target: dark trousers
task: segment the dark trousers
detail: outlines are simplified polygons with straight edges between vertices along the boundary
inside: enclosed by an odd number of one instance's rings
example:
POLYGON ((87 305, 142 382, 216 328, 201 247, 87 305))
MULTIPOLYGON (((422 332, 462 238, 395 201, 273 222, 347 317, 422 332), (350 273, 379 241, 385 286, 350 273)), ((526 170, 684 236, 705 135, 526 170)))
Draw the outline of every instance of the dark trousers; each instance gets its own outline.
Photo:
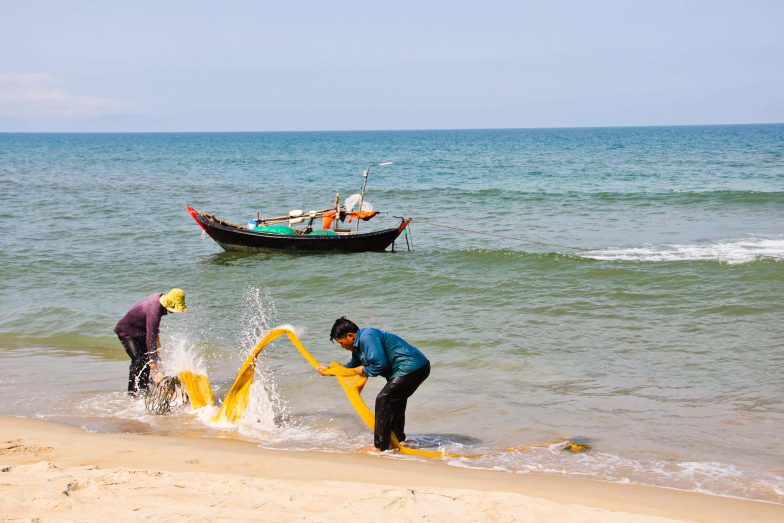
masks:
POLYGON ((131 359, 128 381, 128 394, 136 396, 147 390, 150 378, 149 359, 147 352, 146 341, 144 337, 136 338, 119 338, 126 352, 131 359))
POLYGON ((375 419, 374 442, 375 447, 381 450, 387 450, 390 444, 392 432, 396 435, 399 441, 404 441, 406 437, 405 432, 405 412, 408 398, 414 393, 422 382, 429 376, 431 364, 427 363, 422 367, 408 374, 399 377, 388 379, 387 383, 377 396, 375 404, 375 419))

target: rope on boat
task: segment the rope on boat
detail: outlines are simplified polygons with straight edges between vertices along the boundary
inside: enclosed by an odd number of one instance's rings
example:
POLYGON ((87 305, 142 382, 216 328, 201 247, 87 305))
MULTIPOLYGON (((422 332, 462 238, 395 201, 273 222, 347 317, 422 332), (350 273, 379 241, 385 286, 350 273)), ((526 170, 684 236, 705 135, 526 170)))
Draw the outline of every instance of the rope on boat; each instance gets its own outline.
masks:
POLYGON ((412 219, 410 223, 420 223, 454 230, 482 235, 492 236, 511 240, 534 244, 564 248, 579 251, 588 252, 594 250, 586 248, 566 245, 546 242, 519 237, 486 232, 468 229, 442 224, 416 219, 417 220, 412 219))
POLYGON ((178 377, 174 376, 166 376, 159 382, 151 386, 145 397, 145 408, 148 413, 162 415, 169 412, 175 407, 182 405, 185 400, 185 393, 178 377))

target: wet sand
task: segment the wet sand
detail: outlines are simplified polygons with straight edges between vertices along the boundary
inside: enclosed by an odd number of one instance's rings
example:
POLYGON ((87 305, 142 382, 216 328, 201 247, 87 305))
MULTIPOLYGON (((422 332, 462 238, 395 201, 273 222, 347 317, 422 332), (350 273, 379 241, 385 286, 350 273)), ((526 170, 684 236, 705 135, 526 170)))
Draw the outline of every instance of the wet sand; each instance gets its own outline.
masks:
POLYGON ((517 475, 501 472, 462 469, 439 463, 420 463, 377 455, 268 451, 244 441, 130 434, 88 433, 79 428, 36 420, 2 417, 0 421, 0 520, 4 521, 42 520, 119 521, 153 518, 174 521, 196 520, 333 521, 367 518, 401 521, 582 521, 586 522, 721 521, 784 521, 784 506, 652 487, 616 484, 535 474, 517 475))

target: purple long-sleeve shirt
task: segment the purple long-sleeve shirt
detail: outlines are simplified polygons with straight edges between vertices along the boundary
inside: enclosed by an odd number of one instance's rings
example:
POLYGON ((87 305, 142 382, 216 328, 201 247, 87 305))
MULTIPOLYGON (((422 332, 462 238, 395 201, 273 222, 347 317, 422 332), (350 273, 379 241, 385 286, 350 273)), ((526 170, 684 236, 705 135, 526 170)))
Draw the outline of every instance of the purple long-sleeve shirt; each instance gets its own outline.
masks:
POLYGON ((117 324, 114 331, 121 338, 134 338, 145 337, 147 353, 151 361, 158 362, 157 343, 161 318, 169 312, 160 304, 161 293, 156 293, 141 300, 134 305, 117 324))

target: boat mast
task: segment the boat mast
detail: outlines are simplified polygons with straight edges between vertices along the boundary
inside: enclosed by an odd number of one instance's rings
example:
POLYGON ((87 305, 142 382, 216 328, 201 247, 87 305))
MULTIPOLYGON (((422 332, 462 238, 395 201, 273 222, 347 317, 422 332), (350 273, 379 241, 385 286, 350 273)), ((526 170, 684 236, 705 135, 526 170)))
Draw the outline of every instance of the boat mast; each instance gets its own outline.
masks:
MULTIPOLYGON (((364 199, 364 196, 368 180, 368 176, 371 168, 370 166, 365 170, 363 171, 363 175, 364 179, 363 186, 360 194, 360 198, 358 211, 361 211, 364 199)), ((360 219, 358 217, 357 221, 355 233, 359 232, 360 219)))
POLYGON ((334 224, 333 228, 336 232, 337 231, 338 227, 340 212, 339 205, 339 193, 336 193, 335 198, 335 208, 334 206, 335 211, 334 224))
MULTIPOLYGON (((371 169, 372 165, 363 171, 363 175, 364 179, 363 186, 360 194, 360 198, 358 211, 362 211, 362 208, 364 200, 364 196, 366 189, 368 180, 368 176, 371 169)), ((375 165, 378 166, 384 166, 393 164, 395 162, 389 161, 385 161, 375 165)), ((359 233, 360 218, 357 218, 356 233, 359 233)))

